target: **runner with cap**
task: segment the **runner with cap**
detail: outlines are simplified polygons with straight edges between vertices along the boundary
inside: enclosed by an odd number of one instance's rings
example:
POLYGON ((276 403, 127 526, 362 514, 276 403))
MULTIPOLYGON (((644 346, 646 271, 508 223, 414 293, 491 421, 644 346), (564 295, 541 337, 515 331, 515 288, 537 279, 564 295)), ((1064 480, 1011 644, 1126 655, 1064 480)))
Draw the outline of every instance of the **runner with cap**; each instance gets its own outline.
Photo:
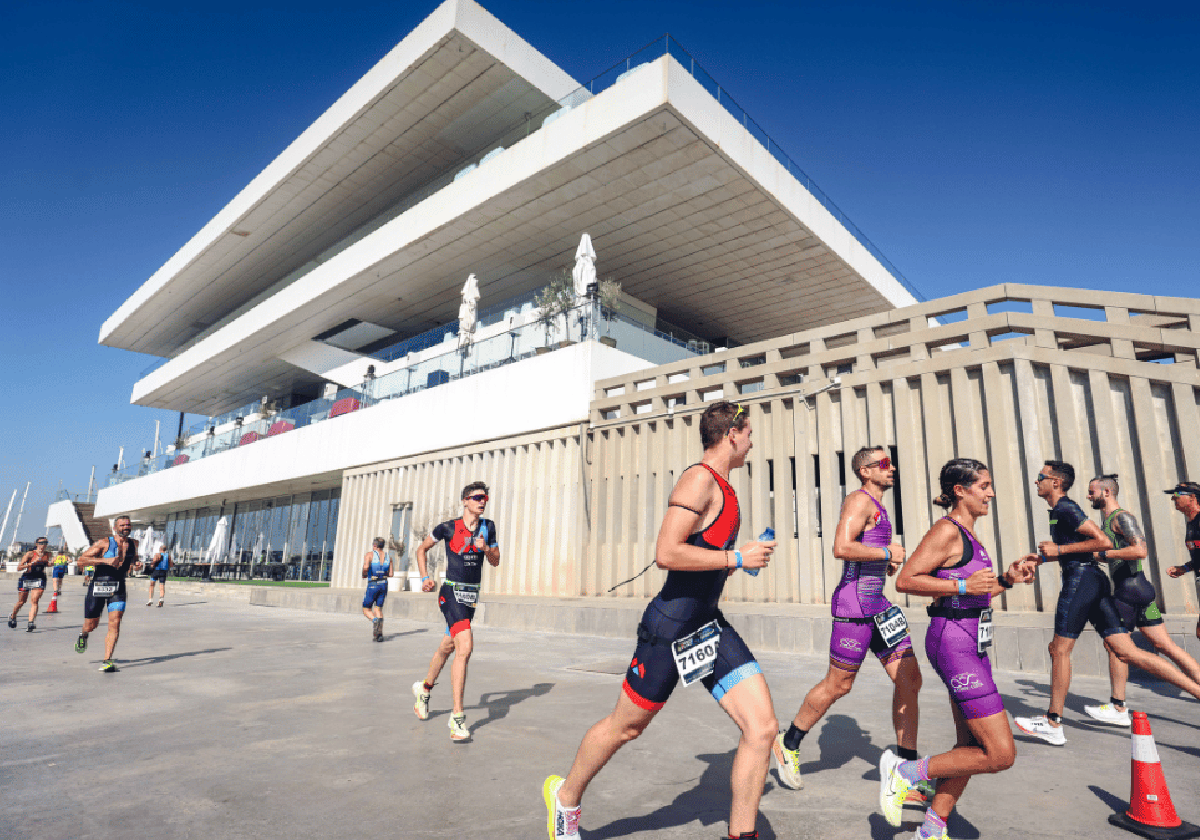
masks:
POLYGON ((29 600, 30 605, 27 628, 27 632, 33 632, 36 628, 35 622, 38 612, 40 599, 47 586, 46 568, 53 558, 48 549, 48 539, 40 536, 35 543, 35 549, 25 553, 18 565, 18 599, 10 614, 8 626, 14 630, 17 626, 16 617, 21 607, 29 600))
MULTIPOLYGON (((1168 569, 1168 575, 1173 578, 1178 578, 1189 572, 1196 574, 1196 588, 1198 601, 1200 601, 1200 483, 1188 481, 1179 483, 1172 489, 1164 492, 1172 496, 1175 509, 1185 517, 1186 524, 1185 535, 1185 547, 1189 554, 1189 562, 1179 566, 1173 566, 1168 569)), ((1200 619, 1196 627, 1196 636, 1200 639, 1200 619)))

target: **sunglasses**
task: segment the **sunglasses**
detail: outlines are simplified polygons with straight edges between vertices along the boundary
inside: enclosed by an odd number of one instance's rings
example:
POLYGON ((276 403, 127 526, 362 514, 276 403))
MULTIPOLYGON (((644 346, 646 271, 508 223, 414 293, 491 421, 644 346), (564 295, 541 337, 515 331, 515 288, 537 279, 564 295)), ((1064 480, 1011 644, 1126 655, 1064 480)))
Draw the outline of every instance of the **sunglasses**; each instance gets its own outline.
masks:
POLYGON ((1198 495, 1190 491, 1175 491, 1170 498, 1177 499, 1189 495, 1195 496, 1198 495))
POLYGON ((892 466, 892 461, 888 456, 864 465, 865 468, 872 468, 877 467, 884 470, 890 469, 892 466))
POLYGON ((1053 476, 1042 474, 1039 473, 1036 478, 1035 483, 1039 483, 1046 480, 1053 478, 1053 476))
POLYGON ((472 501, 479 502, 487 502, 490 496, 483 494, 478 494, 476 495, 472 495, 467 497, 467 499, 472 501))
POLYGON ((36 541, 35 545, 46 545, 49 544, 45 541, 36 541))

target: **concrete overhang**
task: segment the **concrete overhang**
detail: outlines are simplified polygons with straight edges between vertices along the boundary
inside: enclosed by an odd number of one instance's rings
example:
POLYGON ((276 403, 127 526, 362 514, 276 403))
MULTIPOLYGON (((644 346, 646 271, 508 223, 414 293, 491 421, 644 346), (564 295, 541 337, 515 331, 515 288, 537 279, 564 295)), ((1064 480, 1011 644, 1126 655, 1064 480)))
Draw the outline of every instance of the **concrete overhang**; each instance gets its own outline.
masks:
POLYGON ((307 264, 437 176, 468 161, 496 126, 546 108, 578 88, 579 84, 472 0, 446 0, 292 143, 106 320, 100 332, 101 344, 168 357, 239 308, 307 264))
POLYGON ((581 233, 590 232, 597 252, 599 275, 618 279, 629 294, 657 307, 662 318, 706 335, 759 340, 914 303, 914 298, 811 193, 673 58, 665 56, 642 66, 602 93, 560 116, 465 176, 453 182, 178 355, 134 385, 133 402, 207 414, 285 390, 299 372, 278 357, 342 321, 357 318, 403 331, 415 323, 454 319, 463 280, 473 271, 481 279, 482 306, 544 284, 548 273, 570 265, 581 233))

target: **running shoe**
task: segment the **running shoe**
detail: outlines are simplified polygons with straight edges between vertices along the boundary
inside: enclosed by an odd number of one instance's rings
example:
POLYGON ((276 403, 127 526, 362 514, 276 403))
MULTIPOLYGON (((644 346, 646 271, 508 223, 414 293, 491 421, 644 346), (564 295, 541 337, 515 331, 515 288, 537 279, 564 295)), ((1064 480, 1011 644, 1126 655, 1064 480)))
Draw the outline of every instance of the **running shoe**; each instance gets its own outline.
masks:
POLYGON ((110 659, 103 662, 99 670, 100 672, 107 673, 114 673, 118 671, 115 661, 110 659))
POLYGON ((75 651, 78 653, 82 653, 86 651, 88 644, 88 635, 81 633, 77 639, 75 646, 75 651))
POLYGON ((36 625, 33 621, 29 621, 27 625, 27 632, 32 632, 36 629, 36 625))
POLYGON ((1043 715, 1030 718, 1015 717, 1014 722, 1020 730, 1026 734, 1039 738, 1053 745, 1062 745, 1067 742, 1061 725, 1057 727, 1050 723, 1047 717, 1043 715))
POLYGON ((15 616, 11 616, 7 623, 10 628, 15 629, 17 626, 17 622, 15 616))
POLYGON ((428 708, 430 693, 424 690, 423 682, 420 681, 413 683, 412 690, 416 700, 413 707, 416 715, 420 720, 427 720, 429 715, 428 708))
POLYGON ((471 736, 465 725, 466 718, 465 714, 457 715, 451 714, 448 724, 450 731, 450 736, 453 741, 461 741, 466 740, 471 736))
POLYGON ((161 600, 160 600, 157 605, 158 608, 162 608, 164 606, 164 602, 161 600))
POLYGON ((896 771, 902 761, 889 749, 884 752, 879 761, 880 787, 879 801, 881 810, 888 824, 894 827, 900 827, 903 807, 913 785, 896 771))
POLYGON ((147 607, 151 607, 153 602, 149 600, 145 603, 147 607))
POLYGON ((1101 705, 1088 705, 1084 707, 1087 714, 1094 719, 1100 722, 1116 726, 1131 726, 1131 717, 1127 708, 1119 708, 1110 703, 1101 705))
POLYGON ((543 795, 548 817, 548 833, 550 840, 578 837, 578 825, 581 809, 578 807, 571 809, 564 808, 559 801, 557 795, 565 780, 562 776, 550 775, 543 784, 543 795))
POLYGON ((772 745, 772 751, 777 764, 780 780, 784 787, 794 790, 799 790, 803 788, 803 783, 799 767, 798 750, 788 750, 784 744, 784 735, 780 732, 772 745))

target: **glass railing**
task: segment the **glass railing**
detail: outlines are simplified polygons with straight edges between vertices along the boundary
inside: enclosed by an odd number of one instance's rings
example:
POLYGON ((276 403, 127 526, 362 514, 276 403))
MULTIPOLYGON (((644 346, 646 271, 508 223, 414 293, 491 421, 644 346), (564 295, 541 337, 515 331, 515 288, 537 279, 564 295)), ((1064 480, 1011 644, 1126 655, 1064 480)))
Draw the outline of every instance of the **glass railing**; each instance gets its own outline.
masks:
POLYGON ((96 497, 98 491, 94 489, 86 493, 81 493, 73 492, 65 489, 61 489, 56 493, 55 501, 63 501, 67 500, 78 503, 95 503, 96 497))
POLYGON ((108 475, 107 487, 182 465, 376 405, 590 339, 597 339, 656 366, 698 355, 698 351, 679 339, 649 328, 618 313, 601 310, 597 303, 586 303, 552 319, 536 321, 463 346, 448 346, 446 350, 323 398, 296 407, 259 416, 260 403, 252 403, 237 412, 229 412, 198 426, 202 430, 206 427, 214 431, 160 456, 144 458, 108 475))

